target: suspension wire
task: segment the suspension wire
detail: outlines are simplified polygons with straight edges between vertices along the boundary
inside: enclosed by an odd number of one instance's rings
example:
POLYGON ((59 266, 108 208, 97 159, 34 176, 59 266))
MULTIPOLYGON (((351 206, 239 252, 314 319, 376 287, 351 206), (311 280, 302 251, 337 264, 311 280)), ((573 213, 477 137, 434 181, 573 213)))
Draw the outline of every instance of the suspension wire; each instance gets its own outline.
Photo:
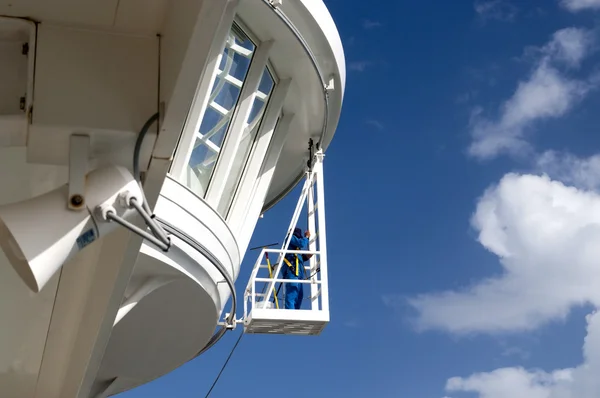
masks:
POLYGON ((218 374, 204 398, 208 398, 219 380, 223 372, 227 366, 229 361, 231 358, 238 345, 245 333, 242 330, 235 344, 229 354, 218 374))

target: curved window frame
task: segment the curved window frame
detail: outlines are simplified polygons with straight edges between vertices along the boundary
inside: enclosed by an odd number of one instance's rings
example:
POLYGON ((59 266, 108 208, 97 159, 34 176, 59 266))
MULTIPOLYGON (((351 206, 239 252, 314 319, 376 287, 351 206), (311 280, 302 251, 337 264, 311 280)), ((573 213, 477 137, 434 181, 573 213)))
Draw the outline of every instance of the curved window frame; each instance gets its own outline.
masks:
POLYGON ((244 156, 238 168, 231 170, 227 177, 226 188, 228 183, 231 183, 232 177, 236 180, 230 185, 231 191, 225 190, 220 202, 217 204, 217 210, 226 220, 228 219, 235 201, 235 199, 239 192, 241 183, 244 177, 250 161, 252 161, 257 142, 263 132, 263 123, 268 114, 273 96, 277 89, 280 80, 272 64, 269 59, 264 69, 269 75, 272 81, 272 86, 265 101, 264 102, 258 115, 260 118, 255 129, 253 136, 249 137, 251 141, 246 148, 243 154, 239 151, 243 149, 238 147, 236 156, 244 156))
POLYGON ((210 73, 205 76, 209 83, 205 93, 200 98, 199 94, 193 104, 188 116, 188 123, 180 141, 170 173, 177 180, 186 186, 199 197, 207 199, 209 190, 214 179, 222 153, 227 143, 230 134, 235 125, 235 120, 249 75, 260 44, 253 34, 249 34, 243 23, 236 17, 231 25, 227 27, 222 47, 210 73), (220 68, 227 45, 227 41, 232 34, 236 36, 241 36, 252 44, 253 48, 249 56, 249 61, 244 73, 243 80, 231 76, 227 70, 226 76, 220 76, 222 72, 220 68), (216 87, 216 85, 230 84, 239 88, 230 109, 224 108, 214 101, 220 94, 221 89, 216 87), (211 149, 214 154, 213 158, 200 155, 200 160, 211 164, 203 170, 209 174, 203 178, 190 166, 195 149, 204 150, 207 154, 211 149), (200 134, 202 126, 206 119, 209 108, 215 109, 214 114, 220 113, 221 117, 210 130, 200 134), (215 136, 219 136, 220 140, 219 146, 210 139, 215 136), (233 83, 225 82, 230 79, 233 83))
MULTIPOLYGON (((175 179, 195 193, 217 212, 220 201, 227 200, 227 205, 220 215, 237 235, 244 232, 246 224, 251 221, 248 212, 254 214, 263 202, 258 197, 266 192, 274 164, 265 169, 265 165, 273 163, 273 150, 278 154, 281 148, 273 149, 283 145, 277 137, 282 134, 287 134, 287 127, 283 128, 280 122, 294 116, 283 117, 283 105, 292 79, 281 79, 276 69, 269 59, 269 52, 273 44, 272 40, 262 41, 236 16, 232 25, 223 28, 223 44, 218 56, 213 60, 199 86, 181 137, 169 174, 175 179), (226 44, 226 39, 235 25, 256 46, 235 107, 221 146, 223 150, 219 154, 203 195, 191 188, 186 180, 186 169, 195 143, 196 131, 200 128, 216 78, 226 44), (249 146, 244 146, 245 153, 240 153, 240 144, 260 82, 266 69, 274 82, 263 107, 261 119, 249 146), (228 177, 236 179, 230 192, 224 197, 228 177), (237 156, 245 156, 240 166, 234 169, 233 164, 237 156)), ((289 120, 282 125, 289 126, 289 120)))
MULTIPOLYGON (((220 155, 206 195, 206 201, 217 210, 223 197, 228 179, 232 171, 239 148, 243 137, 245 124, 252 110, 252 106, 265 68, 268 64, 269 60, 269 53, 274 41, 270 40, 268 41, 259 41, 245 82, 240 95, 241 101, 236 108, 231 125, 223 145, 224 150, 220 155)), ((256 37, 251 31, 244 26, 243 22, 239 21, 238 25, 251 39, 256 37)), ((225 218, 225 214, 220 214, 225 218)))

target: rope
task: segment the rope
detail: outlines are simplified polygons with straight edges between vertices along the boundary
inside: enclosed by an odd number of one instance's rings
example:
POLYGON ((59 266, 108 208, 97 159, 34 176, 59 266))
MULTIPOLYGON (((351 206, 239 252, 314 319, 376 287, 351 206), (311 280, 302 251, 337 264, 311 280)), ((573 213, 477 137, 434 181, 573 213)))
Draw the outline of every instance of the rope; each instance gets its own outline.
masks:
POLYGON ((244 334, 242 330, 236 342, 228 356, 226 360, 218 374, 210 388, 204 398, 208 398, 216 385, 226 367, 228 363, 239 343, 244 334))

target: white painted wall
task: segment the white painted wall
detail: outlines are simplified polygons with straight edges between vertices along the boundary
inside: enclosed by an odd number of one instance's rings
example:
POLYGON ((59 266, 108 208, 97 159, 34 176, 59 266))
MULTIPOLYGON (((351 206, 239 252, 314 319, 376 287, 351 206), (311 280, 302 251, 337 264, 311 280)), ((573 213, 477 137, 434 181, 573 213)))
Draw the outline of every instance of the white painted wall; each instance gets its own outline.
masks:
POLYGON ((110 34, 105 32, 54 26, 42 23, 39 27, 36 60, 35 87, 33 124, 43 126, 64 126, 65 130, 87 130, 138 131, 147 119, 157 111, 158 97, 158 39, 154 37, 144 37, 110 34))
MULTIPOLYGON (((55 275, 40 294, 33 294, 17 275, 2 252, 0 250, 0 319, 2 323, 0 330, 0 396, 7 398, 15 398, 32 397, 41 361, 59 276, 55 275)), ((0 205, 24 200, 51 190, 65 182, 67 173, 65 168, 59 167, 32 165, 26 163, 25 147, 0 148, 0 186, 11 188, 0 190, 0 205)))
POLYGON ((194 26, 197 20, 198 13, 204 0, 178 0, 176 1, 171 1, 166 13, 163 25, 160 31, 161 37, 160 78, 160 100, 168 103, 172 95, 176 80, 181 68, 194 26))
POLYGON ((26 113, 20 110, 19 106, 20 98, 25 96, 27 89, 28 64, 26 56, 21 53, 22 46, 24 41, 19 40, 7 41, 0 39, 0 87, 2 87, 0 94, 0 118, 5 115, 23 115, 26 113))

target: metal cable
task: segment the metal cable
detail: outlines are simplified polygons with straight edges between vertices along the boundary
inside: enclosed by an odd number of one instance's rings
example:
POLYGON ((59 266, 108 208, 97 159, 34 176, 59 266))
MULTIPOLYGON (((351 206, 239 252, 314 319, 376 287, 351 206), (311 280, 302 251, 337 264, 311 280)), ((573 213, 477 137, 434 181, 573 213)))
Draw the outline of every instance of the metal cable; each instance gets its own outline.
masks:
POLYGON ((229 354, 221 369, 218 374, 210 388, 204 398, 208 398, 216 385, 226 367, 228 363, 239 343, 244 335, 243 331, 238 338, 235 344, 229 354))
POLYGON ((157 112, 148 119, 140 131, 136 140, 133 157, 133 176, 140 186, 143 198, 142 204, 149 215, 153 213, 152 212, 149 207, 147 203, 143 189, 141 180, 140 163, 140 159, 141 146, 146 135, 149 129, 154 122, 158 120, 160 114, 157 112))

